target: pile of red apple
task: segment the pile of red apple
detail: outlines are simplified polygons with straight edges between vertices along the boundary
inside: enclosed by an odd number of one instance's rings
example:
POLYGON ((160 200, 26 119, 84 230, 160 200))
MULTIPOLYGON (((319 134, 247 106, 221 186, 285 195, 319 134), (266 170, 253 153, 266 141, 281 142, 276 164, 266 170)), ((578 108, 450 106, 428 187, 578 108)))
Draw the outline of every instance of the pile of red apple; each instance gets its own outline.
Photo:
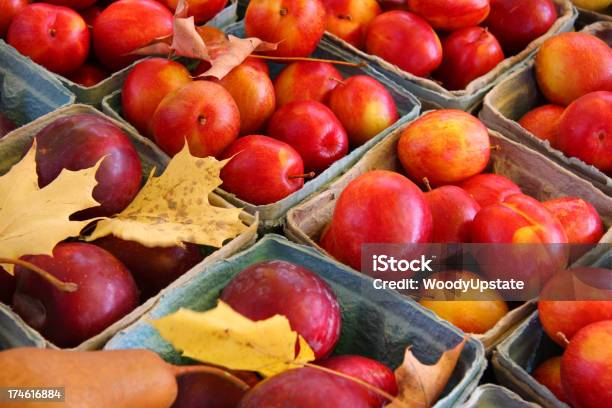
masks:
POLYGON ((370 54, 378 56, 404 71, 420 77, 432 77, 450 90, 464 89, 470 82, 492 70, 507 56, 513 55, 525 49, 530 42, 546 33, 557 19, 555 4, 550 0, 410 0, 301 0, 279 2, 268 2, 264 0, 251 1, 245 17, 247 34, 274 42, 284 39, 276 55, 293 56, 307 55, 326 29, 348 43, 370 54))
POLYGON ((540 91, 549 102, 530 111, 519 120, 519 124, 540 139, 548 141, 552 147, 561 151, 569 157, 576 157, 607 174, 612 176, 612 48, 602 40, 588 33, 563 33, 546 41, 536 55, 535 64, 535 74, 540 91))
MULTIPOLYGON (((375 170, 364 173, 350 182, 338 197, 331 221, 322 233, 320 244, 327 252, 342 262, 360 271, 362 245, 368 243, 437 243, 596 244, 603 235, 602 221, 592 205, 579 197, 562 197, 542 202, 522 193, 518 185, 502 175, 482 173, 487 167, 491 149, 488 130, 477 118, 459 110, 438 110, 425 114, 402 130, 396 149, 404 173, 385 170, 375 170), (423 192, 418 185, 433 185, 433 189, 423 192)), ((567 265, 568 255, 562 248, 551 249, 550 271, 544 270, 542 263, 534 269, 533 258, 536 253, 508 258, 513 253, 504 253, 497 259, 482 266, 483 272, 489 279, 519 279, 525 281, 525 287, 537 288, 537 279, 544 278, 567 265)), ((492 306, 483 313, 502 317, 504 308, 493 300, 492 306)), ((462 316, 456 308, 449 316, 461 327, 462 316)), ((482 315, 481 321, 497 321, 482 315)), ((468 331, 475 325, 462 326, 468 331)))
MULTIPOLYGON (((75 293, 62 292, 40 276, 25 268, 15 267, 15 278, 0 268, 0 301, 12 305, 15 312, 47 339, 60 347, 72 347, 99 333, 131 311, 141 302, 154 295, 204 258, 197 245, 187 244, 183 247, 149 248, 138 243, 108 236, 89 243, 74 241, 60 243, 53 249, 53 256, 41 255, 25 256, 23 259, 43 269, 63 282, 75 282, 79 287, 75 293)), ((45 127, 35 136, 37 144, 37 171, 41 188, 49 184, 65 169, 74 171, 89 168, 104 158, 96 174, 97 185, 93 191, 93 197, 101 206, 75 213, 74 217, 84 220, 100 216, 110 216, 123 210, 133 199, 141 187, 142 175, 141 163, 134 145, 122 130, 104 117, 90 114, 80 114, 61 117, 45 127)))
MULTIPOLYGON (((172 11, 177 5, 177 0, 122 0, 118 1, 98 0, 50 0, 43 2, 30 4, 29 0, 0 0, 0 38, 6 38, 7 42, 24 55, 53 72, 66 77, 79 84, 90 87, 105 79, 109 74, 124 68, 140 57, 128 54, 158 38, 172 34, 173 28, 173 18, 172 11)), ((194 16, 196 22, 204 23, 212 18, 225 7, 227 0, 191 0, 189 13, 194 16)))
MULTIPOLYGON (((126 78, 121 95, 123 116, 142 134, 152 139, 164 151, 171 156, 179 152, 186 141, 192 154, 199 157, 212 156, 222 159, 231 159, 222 170, 223 189, 252 204, 259 205, 274 203, 300 189, 306 178, 318 175, 335 162, 347 155, 350 149, 360 146, 393 124, 398 118, 398 110, 391 94, 378 80, 366 75, 357 75, 346 78, 330 63, 318 61, 300 61, 289 64, 272 81, 266 61, 253 57, 248 58, 220 80, 193 80, 189 71, 180 63, 165 59, 153 58, 138 63, 126 78)), ((217 29, 205 28, 198 32, 210 42, 217 36, 224 38, 224 34, 217 29)), ((195 75, 206 69, 210 63, 203 61, 194 70, 195 75)))

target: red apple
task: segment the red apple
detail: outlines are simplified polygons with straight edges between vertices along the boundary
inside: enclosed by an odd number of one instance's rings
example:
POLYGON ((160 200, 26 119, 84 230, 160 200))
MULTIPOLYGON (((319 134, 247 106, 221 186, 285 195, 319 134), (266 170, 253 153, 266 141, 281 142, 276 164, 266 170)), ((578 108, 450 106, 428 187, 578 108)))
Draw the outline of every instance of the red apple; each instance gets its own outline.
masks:
POLYGON ((32 327, 40 332, 47 339, 60 347, 73 347, 99 333, 134 309, 138 303, 138 290, 131 275, 124 265, 109 253, 94 245, 78 242, 58 244, 54 249, 52 257, 47 255, 25 256, 25 260, 43 269, 62 281, 77 283, 78 289, 74 292, 61 292, 37 274, 21 267, 16 267, 17 287, 13 300, 13 309, 32 327))
POLYGON ((237 105, 240 113, 240 135, 259 133, 264 127, 274 112, 276 104, 274 86, 268 74, 258 66, 261 64, 267 65, 262 61, 258 61, 251 58, 247 60, 235 68, 223 78, 217 82, 225 88, 233 98, 237 105))
POLYGON ((612 341, 612 319, 591 324, 581 329, 571 341, 562 358, 561 369, 561 379, 563 388, 572 407, 581 408, 599 408, 612 406, 612 349, 610 345, 612 341))
POLYGON ((236 408, 244 395, 246 391, 236 384, 229 380, 218 375, 206 373, 199 373, 195 372, 177 377, 178 390, 178 394, 174 402, 170 408, 236 408))
POLYGON ((204 259, 197 245, 185 242, 184 247, 147 247, 135 241, 127 241, 110 235, 92 242, 96 245, 108 251, 126 266, 133 276, 140 291, 142 302, 156 294, 204 259))
POLYGON ((297 150, 304 162, 304 167, 307 172, 313 171, 318 174, 323 171, 336 161, 347 155, 349 145, 347 135, 340 122, 329 108, 317 101, 299 101, 286 104, 274 113, 268 126, 267 135, 287 143, 297 150))
MULTIPOLYGON (((214 58, 226 50, 227 39, 225 33, 221 30, 215 27, 209 26, 196 26, 196 30, 207 46, 210 58, 214 58)), ((195 77, 203 74, 211 68, 211 62, 202 59, 193 71, 195 77)), ((255 58, 249 57, 244 61, 251 60, 255 60, 255 58)), ((267 67, 266 63, 262 64, 267 67)))
POLYGON ((557 220, 561 223, 568 238, 568 243, 573 244, 595 244, 600 240, 603 235, 603 226, 602 221, 594 207, 588 202, 578 197, 564 197, 543 202, 544 207, 554 215, 557 220))
POLYGON ((245 29, 247 37, 256 37, 268 42, 279 43, 278 48, 274 51, 270 51, 269 54, 281 57, 307 57, 315 50, 325 31, 325 9, 320 0, 251 0, 248 5, 245 17, 245 29))
MULTIPOLYGON (((188 16, 194 16, 195 23, 200 24, 205 23, 210 20, 223 10, 223 9, 228 2, 227 0, 188 0, 188 16)), ((178 4, 179 0, 165 0, 165 4, 174 12, 178 4)))
POLYGON ((302 159, 297 151, 286 143, 263 135, 250 135, 239 138, 226 149, 221 158, 225 159, 233 157, 221 171, 222 188, 234 194, 243 200, 256 205, 263 205, 273 203, 282 199, 301 188, 304 183, 303 175, 304 167, 302 159))
MULTIPOLYGON (((396 396, 398 392, 397 382, 393 371, 383 364, 375 360, 356 355, 341 355, 331 357, 319 363, 322 366, 364 381, 393 396, 396 396)), ((379 408, 385 405, 389 402, 383 397, 369 390, 368 394, 369 406, 372 408, 379 408)), ((356 384, 354 385, 365 390, 363 386, 356 384)))
POLYGON ((329 231, 331 240, 323 241, 332 244, 323 248, 333 256, 357 270, 361 270, 361 254, 362 244, 371 243, 391 243, 404 244, 429 242, 432 234, 432 215, 422 192, 417 186, 405 177, 395 172, 380 170, 374 170, 366 173, 351 181, 339 196, 334 211, 329 231))
POLYGON ((284 68, 276 78, 274 84, 277 106, 280 107, 290 102, 304 100, 314 100, 322 103, 326 103, 331 92, 343 79, 342 75, 332 64, 324 62, 306 61, 293 63, 284 68))
POLYGON ((58 118, 44 128, 36 135, 37 147, 36 161, 37 165, 38 181, 41 188, 49 184, 65 169, 74 171, 89 168, 104 158, 96 174, 97 185, 93 191, 93 198, 102 205, 76 213, 85 219, 95 216, 110 216, 123 210, 133 199, 140 189, 142 174, 141 164, 136 150, 127 135, 118 127, 108 120, 100 116, 91 114, 78 114, 58 118))
POLYGON ((92 87, 96 85, 105 79, 109 76, 107 72, 100 68, 96 66, 88 64, 85 64, 67 76, 69 80, 84 87, 92 87))
POLYGON ((155 141, 161 149, 171 156, 179 152, 183 147, 186 139, 192 155, 200 157, 212 156, 217 157, 237 138, 240 130, 240 115, 238 107, 232 97, 221 85, 208 81, 192 81, 165 96, 154 113, 151 126, 155 141))
POLYGON ((577 99, 569 105, 561 117, 559 124, 559 132, 556 147, 570 157, 576 157, 608 174, 612 175, 612 92, 601 91, 587 94, 577 99))
POLYGON ((249 266, 237 275, 223 290, 220 299, 241 314, 252 320, 263 320, 278 315, 285 316, 293 329, 303 337, 312 349, 317 359, 325 357, 331 353, 340 336, 341 322, 340 306, 333 291, 327 283, 312 271, 301 266, 280 260, 262 262, 249 266))
POLYGON ((488 164, 490 153, 490 142, 487 128, 475 117, 465 112, 457 110, 439 110, 425 114, 405 128, 399 140, 397 149, 399 158, 404 168, 413 180, 420 182, 425 178, 434 185, 457 183, 483 171, 488 164))
POLYGON ((480 209, 479 205, 466 191, 458 187, 449 185, 437 188, 425 193, 425 199, 432 213, 433 227, 432 242, 441 243, 455 243, 470 242, 470 236, 471 224, 474 218, 480 209))
POLYGON ((93 5, 98 0, 46 0, 46 3, 67 7, 76 10, 80 10, 85 9, 93 5))
POLYGON ((73 10, 63 7, 40 3, 28 5, 13 18, 8 31, 7 42, 24 55, 53 72, 63 75, 68 74, 80 67, 88 56, 90 44, 90 35, 88 27, 82 17, 73 10))
POLYGON ((366 34, 365 47, 367 52, 378 56, 405 71, 417 76, 426 77, 439 66, 442 61, 442 46, 436 33, 427 22, 415 14, 398 10, 384 13, 376 17, 371 23, 366 34), (411 52, 405 52, 408 48, 411 52))
POLYGON ((163 5, 153 0, 121 0, 111 4, 98 16, 93 27, 93 43, 96 56, 105 67, 111 71, 116 71, 127 66, 140 57, 135 55, 130 55, 131 52, 150 43, 154 39, 172 34, 173 28, 173 17, 171 12, 163 5))
POLYGON ((544 95, 551 103, 566 106, 578 98, 588 93, 599 91, 612 91, 612 49, 602 40, 590 34, 578 32, 571 32, 557 35, 545 41, 536 55, 535 62, 535 68, 536 78, 540 89, 544 95))
POLYGON ((532 375, 536 380, 550 390, 556 397, 558 399, 563 402, 568 403, 568 400, 563 389, 561 381, 561 357, 552 357, 539 365, 534 371, 532 375))
POLYGON ((126 78, 121 91, 122 113, 126 120, 132 124, 142 135, 152 138, 153 134, 151 126, 154 113, 165 96, 192 81, 189 72, 182 64, 165 58, 150 58, 135 65, 126 78))
POLYGON ((411 11, 425 18, 434 28, 447 31, 455 30, 477 25, 486 19, 490 10, 489 0, 408 0, 408 4, 411 11))
POLYGON ((491 32, 499 41, 502 45, 503 49, 510 55, 520 52, 525 48, 534 40, 547 32, 557 19, 557 13, 554 2, 550 0, 490 0, 490 5, 491 9, 485 24, 491 32))
POLYGON ((467 27, 453 32, 442 41, 443 53, 443 59, 441 65, 433 75, 441 81, 448 90, 456 90, 465 89, 469 83, 489 72, 505 59, 500 45, 495 37, 486 29, 479 27, 467 27))
POLYGON ((536 108, 526 113, 518 122, 521 126, 537 137, 543 140, 548 140, 553 147, 556 146, 559 129, 559 123, 561 116, 564 112, 564 108, 560 106, 551 104, 547 104, 536 108))
POLYGON ((16 15, 29 4, 29 0, 0 0, 0 38, 4 38, 8 31, 10 24, 14 17, 16 15))
POLYGON ((367 27, 376 16, 381 13, 380 6, 376 0, 322 0, 326 10, 326 29, 340 38, 352 45, 358 48, 362 48, 367 27))
POLYGON ((396 104, 390 92, 379 82, 373 78, 365 75, 356 75, 339 84, 330 94, 328 105, 343 125, 348 135, 351 145, 355 147, 364 144, 397 121, 399 116, 396 104))
POLYGON ((490 205, 502 203, 505 199, 511 195, 521 193, 520 188, 513 182, 509 179, 503 176, 494 174, 478 174, 461 182, 459 186, 467 192, 483 208, 490 205))

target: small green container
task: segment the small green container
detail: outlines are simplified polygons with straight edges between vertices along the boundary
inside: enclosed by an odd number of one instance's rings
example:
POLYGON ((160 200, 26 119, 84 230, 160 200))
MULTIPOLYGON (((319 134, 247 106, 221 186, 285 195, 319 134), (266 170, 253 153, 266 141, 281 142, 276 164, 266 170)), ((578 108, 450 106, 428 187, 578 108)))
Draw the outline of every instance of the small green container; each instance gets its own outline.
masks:
POLYGON ((0 329, 0 351, 16 347, 30 347, 45 348, 45 341, 33 331, 27 327, 25 323, 17 316, 13 313, 9 307, 1 303, 0 304, 0 329))
POLYGON ((506 388, 493 384, 485 384, 478 387, 471 396, 465 403, 460 405, 460 408, 497 408, 501 407, 506 408, 538 408, 538 405, 525 401, 518 395, 506 388))
MULTIPOLYGON (((410 345, 416 356, 425 363, 432 364, 440 357, 441 353, 457 344, 464 335, 458 330, 415 303, 392 291, 380 291, 372 289, 372 280, 351 270, 347 267, 324 256, 311 248, 295 244, 278 235, 268 234, 252 247, 224 261, 217 262, 205 272, 196 276, 184 285, 166 293, 153 308, 136 323, 120 332, 106 344, 105 349, 148 348, 160 354, 165 360, 178 364, 187 362, 170 344, 164 341, 147 321, 170 314, 182 307, 202 311, 214 307, 221 291, 240 271, 255 263, 277 259, 295 263, 316 272, 332 287, 340 302, 342 313, 342 330, 340 340, 335 350, 336 354, 358 354, 377 359, 394 368, 402 362, 405 348, 410 345)), ((483 344, 471 337, 466 344, 450 380, 435 407, 451 407, 466 399, 476 387, 486 365, 483 344)))

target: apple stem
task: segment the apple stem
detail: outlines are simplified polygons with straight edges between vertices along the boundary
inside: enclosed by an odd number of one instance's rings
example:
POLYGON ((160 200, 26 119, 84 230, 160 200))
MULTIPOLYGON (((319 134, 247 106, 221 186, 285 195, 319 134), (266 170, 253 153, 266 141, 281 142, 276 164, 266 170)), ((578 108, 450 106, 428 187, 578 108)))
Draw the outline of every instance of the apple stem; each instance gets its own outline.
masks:
POLYGON ((500 145, 492 145, 491 147, 490 145, 490 150, 495 151, 501 151, 502 149, 500 145))
POLYGON ((423 177, 423 181, 428 192, 431 192, 432 190, 432 188, 429 181, 427 177, 423 177))
POLYGON ((569 341, 565 335, 565 334, 561 332, 557 332, 556 335, 556 336, 563 341, 565 346, 569 345, 570 342, 569 341))
POLYGON ((356 63, 347 61, 333 60, 315 58, 305 57, 280 57, 264 55, 255 54, 251 54, 250 57, 264 59, 268 60, 277 61, 281 63, 286 62, 288 63, 296 61, 324 62, 336 65, 346 66, 353 67, 363 67, 366 65, 365 62, 356 63))
POLYGON ((288 12, 287 8, 283 8, 285 7, 281 8, 279 12, 281 16, 285 16, 289 13, 288 12))
POLYGON ((309 172, 309 173, 293 175, 288 176, 288 179, 299 179, 297 178, 309 179, 315 177, 316 173, 314 172, 309 172))
POLYGON ((304 363, 304 366, 322 371, 354 382, 377 394, 382 396, 388 400, 394 402, 398 406, 409 408, 408 405, 403 402, 398 400, 394 396, 379 388, 358 378, 321 366, 314 364, 308 363, 304 363))
POLYGON ((185 375, 193 373, 202 373, 211 374, 229 381, 244 391, 250 389, 250 386, 242 380, 233 374, 228 371, 219 368, 203 365, 188 366, 184 366, 170 365, 174 373, 175 377, 179 377, 185 375))
POLYGON ((78 288, 78 284, 71 282, 64 282, 58 279, 43 269, 29 262, 20 259, 16 259, 6 258, 0 257, 0 264, 11 264, 21 266, 30 270, 34 272, 40 276, 52 285, 57 289, 63 292, 75 292, 78 288))
POLYGON ((343 85, 347 84, 342 80, 338 78, 334 77, 329 77, 329 79, 338 83, 342 85, 343 85))

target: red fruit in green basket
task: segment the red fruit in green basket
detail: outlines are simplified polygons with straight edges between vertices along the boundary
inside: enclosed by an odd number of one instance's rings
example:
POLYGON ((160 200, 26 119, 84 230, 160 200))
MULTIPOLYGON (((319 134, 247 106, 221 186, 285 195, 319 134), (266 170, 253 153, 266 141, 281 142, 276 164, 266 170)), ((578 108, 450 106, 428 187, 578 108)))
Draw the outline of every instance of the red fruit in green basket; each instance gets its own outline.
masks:
POLYGON ((411 11, 425 18, 434 28, 447 31, 454 30, 477 25, 486 19, 490 10, 489 0, 408 0, 408 4, 411 11))
POLYGON ((575 32, 570 32, 557 35, 545 41, 536 55, 535 62, 535 68, 536 78, 540 89, 544 95, 551 103, 566 106, 578 98, 588 93, 599 91, 612 91, 612 49, 602 40, 590 34, 575 32))
POLYGON ((29 4, 29 0, 0 0, 0 38, 5 37, 11 22, 16 15, 29 4))
POLYGON ((362 244, 371 243, 424 243, 430 241, 432 234, 432 215, 422 192, 417 186, 405 177, 395 172, 378 170, 368 172, 351 181, 342 192, 335 207, 328 233, 333 240, 323 241, 324 249, 336 258, 357 270, 361 270, 361 254, 362 244))
POLYGON ((489 205, 501 203, 510 195, 522 193, 520 189, 514 182, 504 176, 493 174, 478 174, 461 182, 459 186, 467 192, 483 208, 489 205))
POLYGON ((559 123, 561 116, 564 112, 564 108, 560 106, 551 104, 547 104, 536 108, 526 113, 518 122, 520 125, 535 136, 543 140, 548 140, 553 147, 556 146, 559 129, 559 123))
POLYGON ((108 251, 126 266, 131 273, 140 291, 142 302, 156 294, 204 259, 196 244, 185 243, 183 247, 147 247, 135 241, 127 241, 110 235, 92 242, 96 245, 108 251))
POLYGON ((276 104, 274 86, 268 74, 259 66, 262 64, 267 65, 261 61, 251 59, 244 62, 235 68, 223 78, 217 82, 225 88, 233 98, 237 105, 240 113, 240 135, 259 133, 264 127, 275 110, 276 104))
POLYGON ((371 22, 381 11, 379 4, 376 0, 322 0, 326 10, 326 30, 330 32, 352 45, 358 48, 362 48, 367 28, 371 22))
POLYGON ((177 377, 178 389, 178 394, 175 401, 170 408, 235 408, 245 394, 244 390, 232 382, 217 375, 206 373, 191 373, 177 377))
POLYGON ((589 325, 580 330, 572 340, 563 355, 561 365, 561 379, 564 391, 572 407, 581 408, 598 408, 612 406, 612 349, 610 345, 612 341, 612 320, 607 320, 589 325))
POLYGON ((434 74, 444 85, 448 90, 457 90, 464 89, 471 82, 489 72, 505 59, 500 45, 495 37, 483 27, 467 27, 453 32, 442 42, 443 52, 443 59, 441 65, 434 74))
POLYGON ((490 142, 487 128, 475 117, 465 112, 457 110, 439 110, 425 114, 405 128, 399 140, 397 149, 399 158, 404 168, 413 180, 420 182, 425 178, 433 185, 456 183, 475 175, 484 170, 488 163, 490 155, 490 142))
POLYGON ((97 186, 93 189, 93 198, 102 205, 76 213, 83 219, 99 216, 108 216, 120 212, 133 200, 141 185, 142 169, 138 154, 127 135, 117 126, 103 117, 91 114, 78 114, 61 117, 45 127, 36 135, 37 147, 36 161, 40 188, 44 187, 53 181, 63 169, 75 171, 92 167, 103 158, 102 163, 96 173, 97 186))
MULTIPOLYGON (((223 9, 228 2, 227 0, 187 0, 188 8, 188 16, 194 16, 195 23, 201 24, 210 20, 223 10, 223 9)), ((165 0, 166 5, 174 12, 180 0, 165 0)))
POLYGON ((348 380, 314 368, 306 367, 289 370, 265 380, 250 390, 240 402, 237 408, 285 407, 315 408, 328 407, 331 403, 334 407, 371 408, 367 394, 348 380))
POLYGON ((528 46, 530 42, 541 36, 547 32, 557 19, 557 12, 553 0, 490 0, 491 9, 485 24, 502 45, 503 49, 510 55, 520 52, 528 46))
POLYGON ((594 244, 598 242, 603 235, 603 226, 602 221, 594 207, 588 202, 578 197, 564 197, 547 201, 542 203, 546 209, 554 215, 557 220, 561 223, 568 238, 568 243, 573 244, 594 244))
POLYGON ((478 203, 464 190, 458 187, 457 186, 442 186, 425 193, 425 199, 432 213, 433 225, 433 229, 432 242, 441 243, 455 243, 470 242, 471 223, 480 209, 478 203))
POLYGON ((120 0, 109 5, 97 18, 93 27, 93 42, 95 53, 100 62, 109 70, 116 71, 125 67, 140 57, 130 53, 148 44, 155 39, 172 34, 173 28, 173 17, 171 12, 163 5, 153 0, 120 0))
POLYGON ((356 75, 339 84, 330 94, 328 105, 343 125, 348 135, 350 143, 354 147, 362 145, 396 122, 399 117, 398 110, 392 95, 382 84, 373 78, 365 75, 356 75))
POLYGON ((92 87, 96 85, 108 77, 108 73, 102 69, 94 65, 85 64, 67 76, 69 80, 84 87, 92 87))
POLYGON ((349 145, 347 135, 341 124, 331 110, 321 103, 314 101, 300 101, 287 104, 276 111, 272 117, 268 126, 267 132, 269 136, 287 143, 297 150, 303 160, 305 171, 319 173, 323 171, 336 161, 347 155, 349 145))
POLYGON ((81 16, 73 10, 63 7, 40 3, 28 5, 13 18, 8 31, 7 42, 24 55, 53 72, 64 75, 76 70, 84 63, 89 53, 90 41, 89 29, 81 16))
POLYGON ((331 63, 308 61, 300 61, 289 65, 281 71, 274 81, 274 85, 277 103, 277 106, 280 107, 290 102, 304 100, 314 100, 322 103, 326 103, 331 92, 343 79, 342 75, 331 63))
POLYGON ((10 304, 15 290, 16 281, 14 276, 10 275, 7 271, 0 267, 0 302, 4 303, 8 305, 10 304))
MULTIPOLYGON (((364 381, 393 396, 397 395, 398 391, 396 378, 392 370, 382 363, 372 359, 356 355, 341 355, 331 357, 319 363, 319 365, 364 381)), ((372 408, 379 408, 383 406, 388 402, 387 399, 369 390, 368 395, 369 406, 372 408)), ((355 383, 355 387, 368 391, 363 386, 355 383)))
POLYGON ((153 116, 151 125, 155 141, 159 147, 171 156, 179 152, 187 141, 192 155, 199 157, 213 156, 218 157, 237 137, 240 130, 240 115, 238 107, 232 97, 221 85, 208 81, 194 81, 186 84, 167 95, 160 103, 153 116))
POLYGON ((561 117, 559 124, 559 132, 556 147, 570 157, 576 157, 596 167, 603 172, 612 175, 612 92, 602 92, 590 93, 577 99, 569 105, 561 117))
POLYGON ((553 357, 541 363, 534 371, 532 375, 536 380, 547 388, 561 401, 567 403, 569 402, 562 387, 561 378, 561 357, 553 357))
POLYGON ((0 113, 0 138, 1 138, 16 128, 16 125, 7 117, 1 112, 0 113))
POLYGON ((245 17, 245 29, 247 37, 256 37, 268 42, 279 43, 276 50, 267 54, 282 57, 307 57, 315 50, 325 31, 325 9, 320 0, 251 0, 248 5, 245 17))
POLYGON ((89 7, 94 4, 98 0, 46 0, 46 3, 67 7, 76 10, 80 10, 85 9, 89 7))
POLYGON ((612 320, 612 302, 603 299, 608 299, 610 291, 607 287, 609 280, 602 285, 597 282, 601 277, 609 278, 611 270, 585 267, 570 269, 571 275, 565 274, 556 274, 545 286, 541 293, 538 305, 539 317, 544 330, 550 338, 563 347, 566 345, 566 339, 572 341, 577 332, 587 325, 604 320, 612 320), (589 277, 595 284, 588 281, 589 277))
POLYGON ((52 257, 47 255, 25 256, 25 260, 32 263, 50 273, 61 281, 77 283, 78 289, 74 292, 61 292, 37 274, 21 267, 16 267, 17 287, 13 300, 13 309, 32 327, 37 330, 46 338, 59 347, 73 347, 99 333, 134 309, 138 303, 138 290, 131 275, 122 263, 106 251, 94 245, 75 242, 73 243, 60 243, 54 248, 52 257))
POLYGON ((379 15, 371 22, 366 35, 365 46, 367 53, 376 55, 405 71, 417 76, 426 77, 439 66, 442 61, 442 46, 436 33, 428 23, 416 14, 397 10, 384 13, 379 15), (412 52, 405 52, 409 48, 412 52))
POLYGON ((271 204, 282 199, 301 188, 304 183, 304 165, 301 157, 295 149, 286 143, 266 136, 258 135, 250 135, 239 138, 224 151, 221 158, 225 159, 233 157, 223 168, 220 176, 223 181, 222 188, 234 194, 239 198, 255 205, 271 204))
POLYGON ((318 359, 331 353, 340 336, 341 321, 340 306, 333 291, 326 282, 312 271, 304 267, 281 260, 273 260, 259 263, 249 266, 232 279, 222 292, 220 298, 238 312, 252 320, 264 320, 278 314, 287 317, 292 329, 299 333, 308 343, 318 359))
POLYGON ((150 58, 135 65, 126 78, 121 91, 122 111, 124 117, 129 122, 143 135, 149 138, 153 137, 151 126, 153 116, 158 106, 165 96, 192 81, 188 70, 180 63, 163 58, 150 58))

